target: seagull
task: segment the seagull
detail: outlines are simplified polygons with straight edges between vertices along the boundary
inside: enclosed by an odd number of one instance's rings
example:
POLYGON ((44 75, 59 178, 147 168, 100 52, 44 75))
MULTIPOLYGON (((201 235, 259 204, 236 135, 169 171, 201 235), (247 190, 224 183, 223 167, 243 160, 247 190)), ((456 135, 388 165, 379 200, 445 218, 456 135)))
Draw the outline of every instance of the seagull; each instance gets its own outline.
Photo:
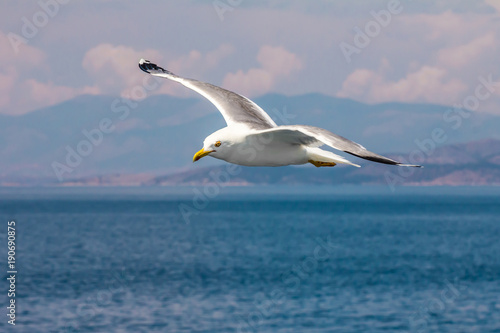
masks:
POLYGON ((206 156, 210 156, 234 164, 246 166, 274 166, 298 165, 310 163, 317 167, 332 167, 340 163, 361 167, 332 152, 318 148, 325 145, 366 160, 385 164, 409 167, 422 167, 418 165, 404 164, 369 151, 361 145, 322 128, 303 125, 290 125, 278 126, 264 110, 251 100, 241 95, 214 85, 196 80, 181 77, 147 60, 141 59, 139 63, 139 69, 149 74, 175 81, 198 93, 215 105, 222 115, 227 125, 206 137, 203 143, 203 148, 194 155, 193 163, 206 156))

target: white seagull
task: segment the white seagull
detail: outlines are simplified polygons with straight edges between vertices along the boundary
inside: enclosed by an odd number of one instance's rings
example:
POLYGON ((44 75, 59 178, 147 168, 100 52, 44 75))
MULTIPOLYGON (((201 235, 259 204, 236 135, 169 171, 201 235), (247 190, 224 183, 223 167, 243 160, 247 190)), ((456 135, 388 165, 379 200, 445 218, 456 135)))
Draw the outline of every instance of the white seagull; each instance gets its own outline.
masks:
POLYGON ((320 149, 320 146, 327 145, 333 148, 370 161, 392 165, 418 167, 422 166, 404 164, 386 157, 371 152, 361 145, 322 128, 303 125, 296 125, 278 126, 264 110, 251 100, 243 96, 211 84, 195 80, 180 77, 147 60, 141 59, 139 63, 139 68, 149 74, 178 82, 202 95, 217 107, 226 121, 227 126, 211 134, 204 140, 203 148, 196 153, 193 158, 194 162, 207 155, 235 164, 247 166, 275 166, 298 165, 310 163, 318 167, 332 167, 339 163, 359 166, 332 152, 320 149))

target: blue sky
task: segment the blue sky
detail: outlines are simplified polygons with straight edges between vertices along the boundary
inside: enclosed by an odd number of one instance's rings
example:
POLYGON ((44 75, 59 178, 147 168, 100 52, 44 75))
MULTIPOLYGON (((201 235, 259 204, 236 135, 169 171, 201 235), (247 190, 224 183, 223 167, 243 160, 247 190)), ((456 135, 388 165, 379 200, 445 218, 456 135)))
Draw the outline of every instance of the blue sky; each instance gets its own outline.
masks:
MULTIPOLYGON (((422 102, 455 105, 474 93, 481 77, 500 82, 499 50, 500 26, 500 1, 382 1, 257 1, 241 0, 191 1, 40 0, 36 1, 3 1, 0 19, 0 114, 22 114, 84 94, 129 95, 134 86, 140 85, 144 76, 136 66, 141 56, 182 75, 210 82, 252 97, 272 92, 290 95, 318 92, 373 103, 389 101, 422 102)), ((500 85, 481 104, 476 111, 500 114, 500 85)), ((188 97, 195 94, 170 82, 166 82, 155 92, 188 97)))

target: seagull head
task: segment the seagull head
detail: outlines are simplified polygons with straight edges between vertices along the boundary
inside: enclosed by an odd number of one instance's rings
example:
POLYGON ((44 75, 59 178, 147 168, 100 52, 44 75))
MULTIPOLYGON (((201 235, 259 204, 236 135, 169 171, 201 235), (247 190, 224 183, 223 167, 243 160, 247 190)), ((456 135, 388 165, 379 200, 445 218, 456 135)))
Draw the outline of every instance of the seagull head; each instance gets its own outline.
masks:
POLYGON ((231 151, 231 147, 238 141, 238 137, 235 132, 230 130, 226 127, 213 133, 207 137, 204 141, 203 148, 196 153, 193 157, 193 163, 204 157, 209 155, 216 158, 224 160, 227 155, 228 157, 231 151))

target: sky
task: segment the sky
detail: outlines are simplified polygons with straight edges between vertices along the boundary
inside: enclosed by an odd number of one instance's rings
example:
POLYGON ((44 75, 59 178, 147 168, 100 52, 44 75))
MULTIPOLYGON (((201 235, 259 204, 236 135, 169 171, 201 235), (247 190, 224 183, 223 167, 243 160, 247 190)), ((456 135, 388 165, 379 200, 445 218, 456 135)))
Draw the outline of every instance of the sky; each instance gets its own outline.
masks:
MULTIPOLYGON (((268 93, 295 95, 314 92, 370 103, 395 101, 413 103, 433 103, 445 105, 465 105, 475 111, 500 114, 500 86, 493 82, 500 82, 500 0, 439 0, 429 1, 367 0, 293 1, 217 0, 213 1, 53 0, 28 1, 3 0, 0 19, 0 114, 21 115, 85 94, 133 96, 135 89, 144 85, 145 74, 136 67, 140 58, 145 58, 179 75, 213 83, 252 98, 268 93)), ((149 94, 166 94, 191 98, 197 94, 175 83, 166 81, 149 94)))

